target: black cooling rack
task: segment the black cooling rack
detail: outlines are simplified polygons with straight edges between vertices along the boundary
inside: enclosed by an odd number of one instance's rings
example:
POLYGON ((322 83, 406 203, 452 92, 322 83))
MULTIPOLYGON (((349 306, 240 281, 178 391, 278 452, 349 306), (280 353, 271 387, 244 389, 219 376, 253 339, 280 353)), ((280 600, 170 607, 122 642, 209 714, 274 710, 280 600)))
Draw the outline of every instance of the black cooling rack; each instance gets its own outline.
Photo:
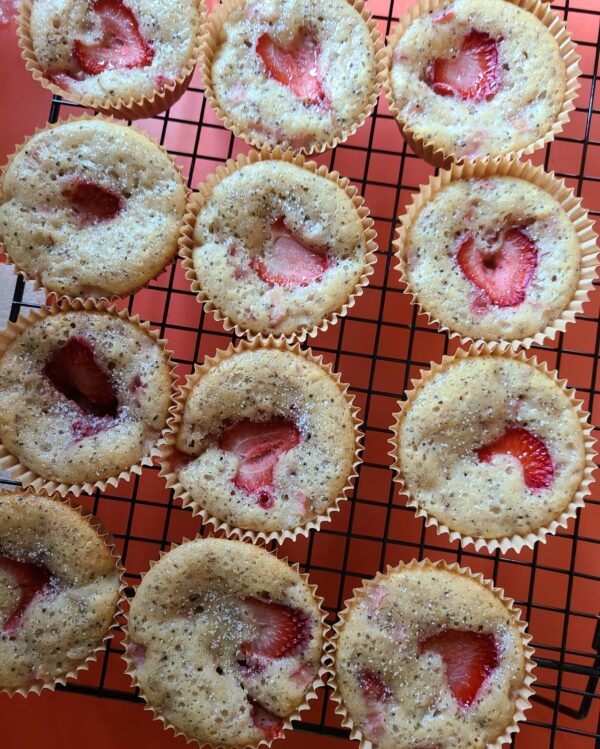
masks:
MULTIPOLYGON (((408 151, 382 98, 373 116, 349 142, 316 159, 352 179, 364 196, 376 221, 380 251, 373 282, 358 303, 339 324, 311 341, 312 349, 334 365, 354 392, 365 423, 365 457, 352 496, 334 520, 308 538, 285 544, 278 553, 300 563, 320 589, 332 622, 352 588, 387 564, 418 557, 460 562, 492 578, 517 600, 530 624, 537 661, 534 707, 512 745, 521 749, 541 748, 600 749, 600 717, 598 687, 600 672, 600 625, 597 617, 600 586, 600 493, 594 488, 583 513, 547 543, 520 555, 489 555, 462 548, 424 527, 395 491, 387 455, 389 430, 396 404, 420 369, 454 349, 445 336, 426 323, 402 294, 390 249, 398 214, 433 170, 408 151)), ((534 161, 556 171, 581 197, 594 218, 600 214, 600 96, 596 90, 600 56, 600 0, 565 0, 552 6, 566 17, 582 56, 582 91, 569 127, 534 161)), ((81 501, 107 524, 121 549, 129 583, 134 586, 148 563, 172 543, 203 532, 197 519, 175 502, 152 467, 129 483, 81 501)), ((170 342, 181 375, 191 371, 193 363, 236 340, 200 308, 183 277, 179 261, 128 303, 129 310, 151 321, 170 342)), ((207 107, 196 75, 185 97, 192 107, 179 106, 145 124, 181 163, 193 188, 202 177, 246 147, 225 130, 207 107)), ((547 346, 531 351, 561 372, 578 391, 597 424, 600 416, 600 306, 596 289, 579 320, 547 346)), ((119 632, 96 667, 60 690, 140 703, 123 672, 119 632)), ((326 688, 297 729, 345 739, 348 732, 341 728, 326 688)), ((401 2, 373 0, 371 5, 386 35, 397 18, 401 2)), ((54 97, 48 122, 82 113, 78 106, 54 97)), ((16 281, 11 320, 24 308, 22 279, 16 281)))

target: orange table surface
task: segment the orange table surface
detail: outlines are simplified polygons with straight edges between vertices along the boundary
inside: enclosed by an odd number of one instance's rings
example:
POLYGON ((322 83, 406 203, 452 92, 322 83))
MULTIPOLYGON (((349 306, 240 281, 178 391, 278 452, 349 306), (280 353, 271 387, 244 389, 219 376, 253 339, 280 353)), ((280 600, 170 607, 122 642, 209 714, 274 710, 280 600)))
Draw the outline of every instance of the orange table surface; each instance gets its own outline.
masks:
MULTIPOLYGON (((394 399, 385 394, 397 392, 398 382, 417 375, 420 366, 411 363, 438 360, 445 351, 453 351, 424 319, 414 318, 404 294, 389 295, 379 314, 380 296, 375 288, 360 299, 342 334, 339 327, 319 336, 314 347, 331 362, 337 349, 345 351, 338 361, 344 379, 357 389, 358 405, 369 410, 369 422, 374 431, 367 434, 365 459, 377 464, 388 449, 380 430, 387 427, 394 399), (365 363, 360 351, 376 352, 378 359, 370 383, 377 393, 370 402, 365 394, 365 363), (413 342, 405 329, 384 327, 393 321, 417 319, 420 328, 413 342), (378 313, 383 329, 378 338, 374 332, 378 313)), ((552 659, 563 642, 573 651, 589 653, 600 590, 596 578, 600 575, 599 547, 585 539, 597 540, 600 521, 600 491, 594 486, 593 499, 581 515, 576 528, 581 537, 574 556, 573 525, 534 554, 526 552, 517 558, 543 566, 531 580, 529 567, 494 562, 493 558, 475 554, 463 561, 476 570, 495 577, 509 595, 523 601, 533 594, 535 605, 528 615, 535 642, 544 643, 537 654, 552 659), (567 595, 576 614, 565 627, 564 605, 567 595), (569 568, 577 574, 567 590, 569 568)), ((185 746, 138 704, 60 692, 27 698, 0 696, 0 749, 128 748, 165 749, 185 746)), ((348 574, 341 582, 346 596, 362 575, 375 573, 382 553, 389 564, 413 557, 419 538, 437 549, 436 557, 456 562, 458 546, 424 528, 395 496, 391 510, 390 547, 381 549, 384 519, 389 488, 389 472, 371 467, 361 472, 358 496, 370 498, 370 504, 357 503, 352 515, 348 501, 330 526, 338 533, 361 527, 346 549, 348 574)), ((337 148, 335 168, 353 178, 360 189, 362 169, 371 169, 373 178, 362 190, 377 221, 380 247, 386 252, 394 209, 403 210, 415 186, 427 180, 433 170, 415 159, 406 160, 399 204, 394 206, 395 184, 390 183, 389 173, 399 173, 400 156, 378 152, 377 147, 394 138, 394 149, 401 150, 401 141, 393 122, 378 121, 373 140, 376 150, 368 167, 361 163, 362 152, 337 148)), ((0 165, 24 137, 46 121, 52 97, 32 80, 19 56, 13 25, 0 28, 0 67, 3 89, 0 107, 0 165)), ((600 423, 600 400, 592 401, 599 385, 591 381, 596 370, 589 368, 590 353, 597 355, 599 301, 597 289, 585 310, 586 318, 568 329, 559 357, 555 344, 535 353, 553 367, 557 365, 592 410, 595 423, 600 423)), ((221 325, 202 317, 205 335, 195 351, 194 321, 201 320, 194 298, 176 294, 170 297, 169 320, 179 324, 166 333, 180 358, 187 363, 225 346, 221 325)), ((585 128, 585 113, 576 112, 567 131, 574 141, 553 149, 547 166, 570 175, 583 166, 587 174, 600 178, 600 143, 581 155, 581 142, 585 128)), ((133 509, 134 535, 161 538, 168 496, 155 474, 147 474, 137 494, 150 502, 133 509)), ((580 721, 558 714, 555 721, 566 731, 556 735, 552 749, 594 749, 599 716, 598 699, 594 700, 588 717, 580 721)), ((183 155, 177 158, 193 186, 228 155, 229 135, 215 129, 213 140, 200 142, 208 157, 197 163, 183 155)), ((549 745, 547 726, 555 716, 551 708, 535 703, 517 742, 518 749, 546 749, 549 745)), ((154 287, 135 296, 134 311, 151 320, 161 318, 165 284, 188 288, 179 268, 169 282, 167 272, 154 287)), ((325 569, 339 569, 343 551, 340 537, 320 531, 311 550, 313 562, 325 569)), ((99 516, 123 544, 125 515, 130 505, 121 501, 132 492, 127 485, 113 503, 109 495, 99 503, 99 516)), ((286 749, 350 747, 349 741, 296 731, 286 737, 286 749)), ((149 560, 157 558, 160 543, 129 543, 126 569, 133 574, 146 569, 149 560)), ((600 32, 599 16, 572 13, 568 21, 577 38, 596 41, 600 32)), ((198 522, 177 508, 170 515, 169 542, 196 533, 198 522)), ((564 673, 562 702, 569 707, 578 706, 587 680, 579 674, 564 673)), ((193 125, 171 123, 166 147, 186 152, 195 134, 193 125)), ((310 573, 329 603, 337 601, 339 579, 318 569, 310 573)), ((111 654, 107 685, 116 690, 129 689, 118 654, 111 654)), ((557 675, 555 670, 538 668, 538 692, 554 700, 557 675)), ((600 198, 596 183, 579 185, 588 208, 600 212, 600 198)), ((190 92, 177 107, 179 117, 192 120, 198 94, 190 92)), ((583 47, 584 71, 591 72, 598 65, 593 46, 583 47)), ((294 547, 287 543, 283 551, 301 562, 308 544, 301 539, 294 547)), ((98 684, 101 662, 79 678, 82 684, 98 684)), ((574 0, 570 5, 600 11, 600 0, 574 0)), ((163 123, 153 119, 139 124, 158 137, 163 123)), ((589 137, 600 139, 600 113, 592 121, 589 137)), ((387 13, 389 1, 371 0, 373 10, 387 13)), ((582 106, 587 106, 591 83, 583 82, 582 106)), ((352 141, 365 146, 367 124, 352 141)), ((395 17, 412 2, 395 0, 395 17)), ((384 283, 381 257, 373 283, 384 283)), ((589 666, 589 656, 572 656, 571 660, 589 666)), ((330 709, 327 725, 340 725, 330 709)), ((80 503, 91 510, 94 501, 82 497, 80 503)), ((310 719, 319 722, 318 707, 310 711, 310 719)), ((236 140, 234 154, 247 149, 236 140)), ((329 164, 327 153, 317 160, 329 164)), ((568 184, 578 187, 575 175, 568 184)), ((180 373, 190 371, 187 365, 180 367, 180 373)), ((62 108, 60 117, 72 113, 62 108)), ((543 153, 533 160, 543 163, 543 153)), ((214 114, 205 118, 215 124, 214 114)))

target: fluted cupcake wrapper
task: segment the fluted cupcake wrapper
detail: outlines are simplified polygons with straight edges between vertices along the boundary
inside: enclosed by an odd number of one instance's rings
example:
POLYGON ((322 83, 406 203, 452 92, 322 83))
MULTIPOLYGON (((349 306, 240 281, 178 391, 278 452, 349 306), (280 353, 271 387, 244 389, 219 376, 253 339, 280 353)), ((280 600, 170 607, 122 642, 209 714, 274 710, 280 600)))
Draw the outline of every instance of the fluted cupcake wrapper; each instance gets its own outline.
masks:
MULTIPOLYGON (((148 454, 142 457, 140 461, 115 475, 105 479, 74 484, 68 484, 40 475, 23 464, 0 443, 0 470, 9 472, 11 478, 20 482, 23 487, 31 487, 38 492, 43 492, 49 495, 58 494, 64 498, 68 493, 78 496, 82 493, 90 494, 97 490, 104 492, 108 486, 116 487, 119 482, 128 480, 134 475, 141 475, 143 467, 153 465, 153 459, 160 455, 160 448, 164 444, 169 427, 167 421, 156 442, 148 454)), ((171 380, 171 388, 170 401, 174 403, 175 377, 171 351, 166 348, 167 341, 161 338, 158 331, 150 329, 150 323, 141 321, 138 315, 132 316, 125 310, 119 310, 114 304, 110 306, 101 301, 87 299, 62 297, 57 303, 32 311, 26 316, 21 314, 15 323, 10 322, 5 330, 0 333, 0 358, 22 332, 36 322, 53 315, 71 311, 95 311, 128 321, 139 327, 156 343, 161 347, 170 370, 171 380)))
MULTIPOLYGON (((0 171, 0 205, 4 199, 2 187, 5 176, 14 159, 33 137, 44 131, 49 131, 73 122, 106 120, 115 125, 126 126, 118 118, 108 115, 95 116, 90 114, 85 114, 80 116, 70 115, 67 119, 61 120, 43 127, 39 127, 20 144, 16 147, 0 171)), ((173 245, 171 255, 165 265, 150 279, 121 294, 109 296, 95 296, 86 297, 108 302, 116 300, 136 293, 156 279, 177 259, 177 242, 184 225, 185 213, 180 222, 179 231, 173 245)), ((0 240, 0 252, 4 252, 18 274, 33 284, 34 290, 44 290, 47 295, 55 295, 58 300, 70 297, 58 293, 40 283, 39 277, 30 274, 11 258, 9 249, 0 240)), ((169 153, 166 148, 157 142, 141 129, 133 127, 136 133, 144 137, 154 146, 167 156, 177 171, 178 175, 189 199, 190 191, 186 186, 181 167, 169 153)))
POLYGON ((175 498, 181 500, 183 507, 191 507, 193 513, 201 517, 202 523, 211 525, 215 532, 223 532, 227 537, 255 543, 273 541, 280 544, 287 540, 293 541, 299 536, 308 537, 311 530, 318 530, 324 522, 331 520, 331 516, 340 510, 340 503, 347 499, 358 473, 357 469, 361 462, 362 442, 361 421, 358 416, 359 410, 354 404, 354 396, 348 392, 348 385, 341 382, 341 374, 333 372, 332 366, 324 364, 322 356, 315 357, 311 351, 302 349, 299 344, 291 345, 270 338, 265 340, 257 339, 252 342, 242 341, 236 345, 232 344, 225 350, 218 350, 214 357, 207 357, 202 365, 197 365, 194 371, 179 388, 168 424, 170 428, 162 447, 159 462, 161 466, 160 476, 164 476, 168 488, 173 490, 175 498), (325 512, 300 527, 270 531, 259 531, 238 527, 215 516, 202 506, 201 501, 194 499, 180 482, 172 464, 172 458, 177 452, 176 442, 182 424, 185 406, 192 390, 200 378, 220 363, 240 353, 259 349, 274 349, 295 354, 320 367, 335 383, 346 401, 351 414, 354 430, 354 460, 346 484, 338 496, 331 503, 325 512))
POLYGON ((118 118, 131 120, 155 116, 168 109, 182 96, 189 86, 200 52, 201 29, 206 15, 205 0, 194 0, 197 10, 198 20, 194 45, 191 55, 175 82, 156 89, 150 97, 144 95, 138 98, 123 99, 117 96, 108 96, 102 99, 70 90, 66 91, 46 78, 35 55, 31 37, 30 24, 33 0, 21 0, 21 6, 18 18, 17 34, 22 57, 34 79, 54 95, 118 118))
POLYGON ((594 230, 594 224, 581 202, 562 180, 527 161, 523 162, 507 157, 497 157, 490 159, 479 159, 459 164, 453 164, 450 169, 442 171, 431 177, 429 183, 421 186, 403 215, 399 219, 396 238, 393 243, 398 263, 396 267, 409 295, 420 313, 427 315, 429 322, 447 332, 450 338, 459 338, 462 343, 490 343, 490 339, 472 338, 450 328, 430 312, 420 301, 417 293, 412 286, 407 266, 406 245, 409 233, 422 209, 452 182, 474 178, 483 179, 494 176, 504 176, 522 179, 544 190, 556 200, 567 215, 576 232, 581 254, 581 267, 579 280, 572 298, 558 317, 533 335, 518 339, 507 339, 500 336, 492 340, 509 345, 515 350, 520 347, 528 348, 534 344, 540 344, 556 335, 558 331, 564 332, 567 325, 575 320, 575 316, 581 313, 592 289, 598 268, 597 234, 594 230))
MULTIPOLYGON (((12 697, 17 694, 24 697, 34 694, 39 695, 43 690, 54 691, 58 685, 64 686, 68 679, 77 679, 80 672, 88 670, 91 664, 97 661, 99 654, 106 650, 107 643, 112 639, 115 629, 119 628, 119 617, 124 613, 125 591, 127 585, 124 578, 125 570, 112 535, 97 517, 91 513, 84 511, 81 506, 73 504, 65 498, 52 497, 53 500, 66 505, 75 511, 91 525, 109 548, 119 574, 119 596, 116 603, 112 621, 98 645, 90 652, 88 656, 63 675, 53 680, 32 685, 27 689, 21 688, 13 690, 0 688, 0 694, 7 694, 12 697)), ((16 487, 15 492, 3 490, 0 494, 21 494, 44 495, 44 492, 37 492, 30 488, 22 490, 16 487)))
POLYGON ((259 152, 252 150, 246 155, 241 155, 235 160, 230 160, 207 178, 190 198, 179 239, 179 251, 186 277, 197 296, 197 300, 204 305, 205 311, 212 313, 215 319, 222 322, 227 331, 233 331, 239 337, 245 336, 250 340, 260 337, 264 339, 272 337, 276 340, 284 340, 290 343, 295 340, 302 342, 335 324, 355 305, 357 298, 361 296, 369 282, 369 277, 373 274, 377 248, 374 223, 362 197, 348 179, 343 177, 337 172, 329 172, 325 166, 320 167, 313 161, 306 161, 303 155, 294 155, 291 150, 283 151, 278 147, 271 150, 265 147, 259 152), (279 161, 300 167, 315 175, 328 179, 344 191, 351 201, 360 218, 366 247, 365 261, 362 272, 351 293, 339 308, 326 316, 319 323, 312 326, 303 326, 288 334, 282 334, 275 336, 247 329, 222 313, 207 291, 203 288, 201 279, 197 276, 193 261, 194 239, 194 231, 198 215, 216 186, 229 176, 248 164, 255 164, 262 161, 279 161))
POLYGON ((512 722, 495 741, 486 745, 488 749, 500 748, 511 740, 512 736, 520 730, 519 723, 525 719, 524 713, 531 707, 530 697, 535 693, 531 686, 535 680, 533 673, 535 666, 533 659, 534 650, 529 644, 532 638, 526 631, 527 625, 521 618, 521 613, 514 601, 506 596, 503 589, 495 586, 492 581, 466 567, 462 567, 455 563, 449 564, 442 560, 435 562, 425 559, 420 562, 414 559, 407 563, 401 563, 394 567, 388 566, 385 573, 379 572, 370 580, 364 581, 362 586, 353 590, 351 598, 346 601, 326 647, 328 658, 327 663, 328 685, 332 690, 331 698, 337 704, 336 713, 342 717, 342 725, 350 730, 350 738, 359 741, 359 749, 372 749, 378 745, 367 738, 353 720, 343 702, 337 679, 337 644, 352 606, 356 604, 363 593, 379 584, 391 574, 402 570, 423 569, 434 569, 452 572, 477 582, 492 592, 504 605, 509 611, 520 632, 525 662, 525 676, 521 687, 515 699, 515 709, 512 722))
MULTIPOLYGON (((219 47, 219 39, 224 23, 233 11, 245 5, 246 0, 221 0, 208 17, 203 29, 199 62, 202 78, 205 88, 205 97, 218 117, 227 129, 250 145, 258 149, 270 145, 264 140, 250 135, 237 125, 235 120, 222 110, 213 87, 212 76, 213 61, 219 47)), ((363 125, 374 109, 385 79, 386 58, 385 47, 376 22, 366 4, 365 0, 346 0, 359 13, 369 28, 370 36, 374 46, 376 68, 373 88, 367 105, 363 111, 350 128, 341 132, 322 143, 303 145, 294 150, 303 152, 307 155, 316 154, 335 147, 349 138, 363 125)))
MULTIPOLYGON (((144 709, 152 713, 154 720, 160 721, 163 725, 164 730, 172 730, 175 737, 183 736, 187 743, 196 743, 200 746, 209 747, 213 749, 233 749, 229 746, 221 744, 211 744, 188 736, 160 713, 147 699, 140 684, 137 679, 135 664, 129 653, 130 644, 128 629, 128 614, 125 623, 122 629, 124 634, 125 651, 122 657, 126 664, 125 673, 130 677, 133 686, 137 688, 145 702, 144 709)), ((324 685, 324 677, 327 672, 326 662, 327 654, 324 647, 321 658, 321 665, 315 678, 307 689, 304 700, 294 713, 284 719, 283 732, 293 730, 293 721, 301 720, 301 713, 310 708, 310 703, 318 698, 317 690, 324 685)), ((327 641, 327 634, 329 627, 327 620, 327 614, 323 608, 324 599, 317 594, 317 586, 311 583, 308 574, 300 572, 299 563, 289 563, 288 557, 279 557, 282 561, 286 562, 307 584, 317 604, 321 618, 321 622, 324 646, 327 641)), ((235 749, 257 749, 261 747, 268 749, 276 738, 264 739, 257 743, 243 747, 235 747, 235 749)), ((180 544, 171 543, 169 551, 179 546, 196 539, 183 538, 180 544)), ((149 570, 155 565, 158 560, 151 560, 149 570)), ((161 550, 159 559, 169 552, 161 550)), ((141 573, 142 581, 146 573, 141 573)), ((275 553, 264 549, 270 553, 275 553)))
POLYGON ((458 540, 463 547, 473 545, 477 551, 485 550, 490 553, 499 550, 504 554, 511 550, 519 553, 525 548, 532 549, 537 542, 546 542, 548 536, 556 534, 559 529, 567 526, 569 520, 576 517, 578 509, 585 505, 585 497, 589 494, 595 468, 594 460, 597 454, 594 448, 595 441, 592 435, 593 428, 589 422, 589 415, 583 408, 583 401, 577 399, 575 391, 567 387, 567 379, 560 379, 557 371, 549 369, 545 362, 540 362, 534 357, 528 357, 524 351, 516 353, 507 344, 488 343, 465 350, 460 348, 454 356, 444 356, 440 363, 432 362, 429 370, 421 373, 421 378, 412 380, 412 388, 405 393, 406 400, 398 403, 400 410, 394 414, 394 423, 390 428, 393 434, 389 442, 392 446, 390 453, 395 482, 406 499, 406 505, 416 510, 416 516, 424 518, 426 527, 433 527, 438 534, 448 534, 451 542, 458 540), (518 534, 494 538, 482 538, 460 533, 441 522, 423 507, 406 486, 399 454, 400 436, 400 426, 403 416, 417 397, 421 388, 454 361, 478 356, 497 356, 526 363, 552 380, 568 397, 572 408, 577 415, 584 441, 585 461, 580 485, 567 505, 549 524, 525 535, 518 534))
MULTIPOLYGON (((522 148, 480 158, 479 161, 491 160, 498 155, 519 158, 528 155, 550 143, 564 128, 570 119, 570 114, 575 108, 574 101, 580 88, 579 77, 581 73, 579 65, 580 58, 566 25, 552 9, 549 3, 541 0, 507 0, 531 13, 542 22, 557 42, 566 69, 566 82, 564 99, 559 112, 548 131, 540 138, 522 148)), ((462 163, 471 160, 466 157, 459 157, 430 141, 417 136, 403 117, 395 101, 391 79, 391 72, 394 48, 408 27, 417 17, 433 12, 442 6, 447 0, 419 0, 399 21, 387 39, 384 90, 388 105, 398 124, 400 131, 408 145, 415 154, 436 167, 449 169, 454 162, 462 163)))

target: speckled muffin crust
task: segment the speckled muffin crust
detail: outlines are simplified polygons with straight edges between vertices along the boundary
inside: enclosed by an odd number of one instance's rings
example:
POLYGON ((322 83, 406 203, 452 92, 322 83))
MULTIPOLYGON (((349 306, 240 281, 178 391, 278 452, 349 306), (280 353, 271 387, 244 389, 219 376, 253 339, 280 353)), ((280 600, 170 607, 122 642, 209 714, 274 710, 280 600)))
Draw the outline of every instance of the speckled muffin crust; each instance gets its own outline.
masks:
POLYGON ((248 164, 227 176, 215 186, 199 212, 194 229, 192 258, 197 281, 221 314, 244 329, 260 334, 287 335, 316 326, 347 303, 366 269, 367 242, 361 216, 348 194, 332 180, 291 163, 274 159, 248 164))
POLYGON ((231 747, 253 746, 281 735, 284 720, 295 713, 317 676, 323 643, 323 636, 319 606, 307 582, 296 571, 264 549, 240 542, 209 538, 188 542, 170 551, 145 574, 132 602, 129 615, 127 655, 142 693, 155 712, 192 740, 231 747))
POLYGON ((515 340, 534 335, 556 321, 573 298, 580 276, 581 252, 575 227, 557 200, 543 189, 523 179, 506 176, 494 176, 481 179, 465 179, 451 182, 425 203, 411 224, 400 252, 404 261, 409 285, 422 308, 443 325, 465 337, 488 340, 515 340))
POLYGON ((527 362, 498 355, 483 355, 451 360, 421 384, 401 414, 397 430, 399 470, 407 491, 426 512, 451 529, 476 538, 500 538, 534 533, 546 527, 564 511, 581 485, 585 461, 584 437, 578 414, 565 391, 548 376, 527 362))
POLYGON ((200 5, 195 0, 72 0, 32 0, 29 32, 36 60, 46 78, 66 91, 68 95, 89 97, 105 106, 151 97, 181 80, 193 64, 201 20, 200 5))
POLYGON ((205 508, 212 516, 239 528, 257 531, 277 531, 302 526, 324 514, 341 495, 352 473, 356 439, 351 408, 341 388, 325 369, 304 356, 286 350, 260 349, 236 352, 202 372, 187 396, 177 434, 176 447, 181 453, 176 470, 178 480, 189 494, 194 508, 205 508))
POLYGON ((136 130, 103 118, 97 118, 73 121, 44 130, 29 139, 10 162, 4 174, 0 210, 0 237, 11 260, 50 291, 73 296, 120 296, 137 290, 158 274, 176 253, 178 234, 185 210, 186 192, 182 177, 172 161, 154 142, 136 130))
POLYGON ((93 525, 75 509, 58 500, 30 493, 0 493, 0 690, 26 690, 52 683, 76 670, 101 644, 113 622, 119 596, 120 580, 115 558, 111 549, 93 525))
POLYGON ((336 669, 339 692, 350 717, 368 740, 378 749, 418 749, 436 746, 445 749, 483 749, 493 744, 514 721, 515 703, 525 679, 525 656, 522 638, 516 618, 499 597, 470 576, 427 564, 402 566, 357 591, 342 619, 336 654, 336 669))
POLYGON ((506 0, 445 0, 434 11, 422 14, 413 20, 393 46, 389 82, 391 94, 402 120, 419 140, 430 142, 457 158, 472 158, 518 151, 540 139, 550 130, 562 107, 567 83, 566 69, 557 42, 541 21, 531 13, 506 0), (460 55, 469 59, 462 71, 453 66, 460 55), (485 77, 478 78, 480 70, 486 70, 485 77))
POLYGON ((371 101, 378 87, 376 51, 369 28, 358 10, 348 0, 245 0, 236 5, 216 33, 217 48, 210 72, 212 88, 219 107, 232 121, 235 129, 259 143, 284 147, 321 149, 354 128, 371 107, 371 101))
POLYGON ((114 477, 137 463, 151 451, 166 423, 171 394, 170 368, 163 348, 147 331, 135 323, 101 311, 68 310, 56 312, 25 327, 0 357, 0 438, 7 451, 18 458, 21 465, 47 480, 77 485, 114 477))

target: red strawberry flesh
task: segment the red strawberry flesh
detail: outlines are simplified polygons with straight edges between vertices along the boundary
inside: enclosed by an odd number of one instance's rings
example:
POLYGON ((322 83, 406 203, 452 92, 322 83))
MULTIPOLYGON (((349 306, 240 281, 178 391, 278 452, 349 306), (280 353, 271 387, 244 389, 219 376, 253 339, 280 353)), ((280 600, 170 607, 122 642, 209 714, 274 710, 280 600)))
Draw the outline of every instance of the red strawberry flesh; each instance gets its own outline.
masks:
POLYGON ((363 696, 368 700, 375 702, 387 702, 393 697, 393 693, 385 683, 378 673, 371 669, 365 668, 359 673, 359 683, 363 696))
POLYGON ((87 225, 112 219, 120 212, 123 206, 123 201, 122 197, 93 182, 82 180, 73 180, 60 192, 69 202, 72 209, 78 214, 82 224, 87 225))
POLYGON ((305 286, 320 278, 330 265, 330 261, 327 254, 303 243, 301 239, 287 230, 283 221, 279 220, 274 223, 271 228, 271 243, 263 258, 252 258, 251 265, 262 280, 271 285, 278 285, 292 288, 296 286, 305 286))
POLYGON ((12 634, 19 628, 27 608, 38 594, 42 595, 47 592, 53 581, 50 571, 43 565, 31 562, 21 562, 5 556, 0 556, 0 568, 10 576, 19 589, 19 599, 15 607, 3 624, 3 631, 8 634, 12 634))
POLYGON ((477 632, 445 629, 420 642, 420 653, 432 651, 438 654, 442 659, 449 688, 456 701, 464 708, 472 705, 486 680, 499 664, 498 648, 493 635, 477 632))
POLYGON ((114 387, 109 376, 98 364, 90 343, 84 337, 74 336, 54 352, 44 367, 44 373, 57 390, 69 399, 78 404, 83 411, 101 417, 115 417, 118 409, 118 402, 114 387))
POLYGON ((554 468, 552 460, 545 443, 526 429, 516 426, 511 426, 502 435, 492 442, 478 449, 477 453, 478 459, 482 462, 491 463, 496 455, 510 455, 521 463, 525 484, 530 489, 545 489, 551 485, 554 475, 554 468))
POLYGON ((436 94, 453 97, 478 102, 492 99, 500 90, 502 83, 502 76, 499 61, 499 41, 485 33, 474 30, 464 38, 460 49, 454 57, 433 59, 426 72, 426 80, 436 94))
POLYGON ((310 617, 300 610, 286 605, 251 597, 244 599, 245 607, 249 613, 255 633, 253 639, 243 642, 240 647, 241 654, 246 659, 256 657, 281 658, 301 652, 311 636, 310 617))
POLYGON ((525 299, 526 293, 538 264, 538 248, 520 229, 509 229, 503 233, 495 248, 490 250, 479 248, 473 237, 469 235, 462 238, 457 249, 456 259, 465 277, 486 295, 491 304, 501 307, 510 307, 520 305, 525 299))
POLYGON ((262 732, 265 738, 270 741, 279 738, 283 735, 284 721, 278 716, 268 711, 257 701, 250 699, 252 720, 254 725, 262 732))
MULTIPOLYGON (((272 487, 274 470, 280 457, 300 442, 300 432, 293 423, 282 419, 274 419, 264 422, 256 422, 245 420, 228 427, 222 432, 219 442, 220 449, 236 454, 240 460, 234 482, 236 486, 250 493, 259 492, 266 492, 272 487)), ((261 505, 272 506, 264 499, 260 493, 258 499, 261 505)))
POLYGON ((76 441, 93 436, 100 433, 106 429, 112 427, 112 419, 109 417, 89 417, 82 419, 78 419, 71 424, 71 430, 76 441))
POLYGON ((257 41, 256 51, 265 66, 268 76, 288 87, 292 93, 307 105, 320 105, 326 103, 327 98, 322 85, 321 74, 320 48, 315 39, 304 33, 300 33, 289 47, 285 48, 281 46, 267 34, 263 34, 257 41))
POLYGON ((154 51, 149 43, 142 36, 137 19, 131 10, 120 0, 95 0, 90 9, 100 18, 102 29, 102 38, 97 44, 87 44, 80 40, 73 41, 73 54, 83 71, 91 75, 97 75, 107 70, 139 68, 150 65, 154 56, 154 51))

